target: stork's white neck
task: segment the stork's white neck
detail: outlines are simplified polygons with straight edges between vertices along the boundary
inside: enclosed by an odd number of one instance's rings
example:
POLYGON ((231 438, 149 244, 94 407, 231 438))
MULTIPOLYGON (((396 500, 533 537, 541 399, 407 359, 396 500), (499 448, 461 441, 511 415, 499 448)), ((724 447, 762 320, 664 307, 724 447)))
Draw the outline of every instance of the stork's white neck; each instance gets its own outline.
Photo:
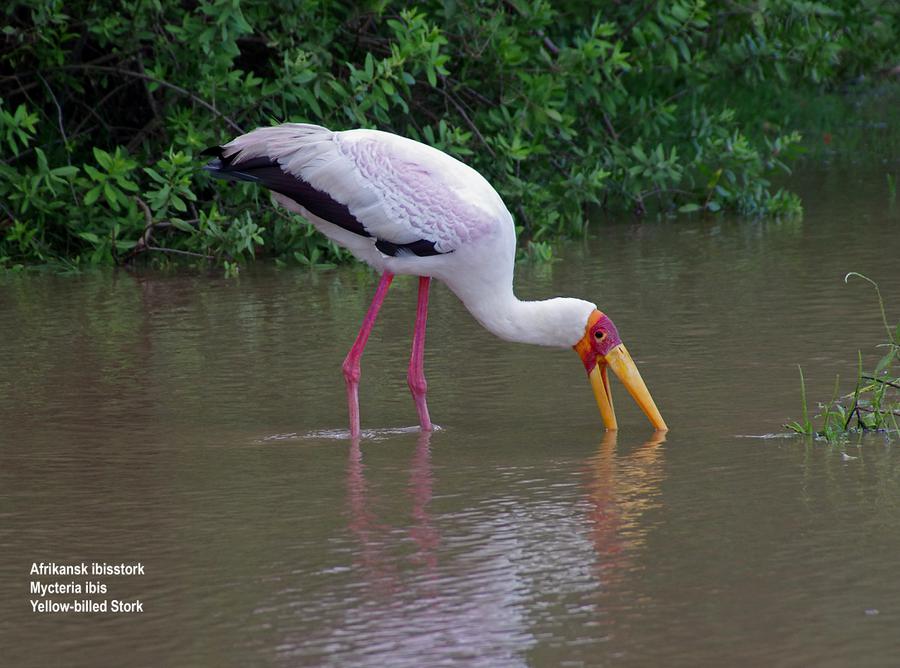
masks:
POLYGON ((560 297, 537 301, 521 301, 515 295, 510 284, 495 287, 482 285, 481 289, 473 290, 451 286, 475 318, 487 329, 500 338, 509 341, 556 347, 572 347, 583 337, 589 316, 596 308, 595 304, 579 299, 560 297))

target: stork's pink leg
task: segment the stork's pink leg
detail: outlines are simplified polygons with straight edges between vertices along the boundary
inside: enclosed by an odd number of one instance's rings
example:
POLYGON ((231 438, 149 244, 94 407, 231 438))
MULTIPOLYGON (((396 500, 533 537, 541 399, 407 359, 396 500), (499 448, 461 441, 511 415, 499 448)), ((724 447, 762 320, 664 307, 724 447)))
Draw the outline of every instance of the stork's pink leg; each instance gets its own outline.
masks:
POLYGON ((360 422, 358 392, 360 373, 360 361, 366 344, 380 309, 386 296, 394 275, 385 271, 382 275, 374 297, 355 341, 344 361, 342 367, 346 383, 350 422, 351 437, 358 438, 360 434, 360 422))
POLYGON ((419 417, 420 426, 423 431, 431 431, 433 427, 429 415, 426 400, 427 383, 424 372, 424 354, 428 299, 430 282, 430 277, 419 277, 419 286, 417 310, 412 349, 408 373, 408 384, 416 405, 419 417))

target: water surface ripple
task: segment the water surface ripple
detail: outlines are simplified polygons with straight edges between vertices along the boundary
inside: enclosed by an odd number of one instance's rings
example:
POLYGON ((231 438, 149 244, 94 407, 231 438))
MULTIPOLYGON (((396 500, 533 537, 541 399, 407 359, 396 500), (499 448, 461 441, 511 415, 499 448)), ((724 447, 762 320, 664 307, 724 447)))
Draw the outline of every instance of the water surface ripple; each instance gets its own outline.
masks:
POLYGON ((364 357, 360 403, 366 436, 359 444, 347 439, 341 363, 376 283, 364 269, 317 273, 253 266, 235 280, 194 273, 88 273, 80 276, 8 275, 0 277, 0 623, 4 665, 424 666, 739 665, 888 666, 900 657, 900 457, 896 446, 877 436, 837 447, 791 439, 739 438, 777 432, 800 412, 796 363, 804 364, 810 397, 826 399, 837 373, 850 384, 858 348, 870 362, 883 335, 875 298, 866 284, 841 281, 848 271, 866 271, 879 282, 894 318, 900 305, 898 210, 889 206, 881 175, 845 173, 843 189, 828 189, 835 176, 810 173, 801 184, 808 207, 804 221, 758 222, 724 218, 611 224, 599 239, 567 245, 554 265, 521 268, 516 289, 528 298, 568 294, 592 299, 614 319, 673 431, 653 439, 645 420, 616 384, 621 432, 605 435, 576 354, 507 344, 486 334, 442 286, 433 291, 426 356, 431 414, 441 430, 419 435, 405 379, 415 300, 415 281, 396 280, 364 357), (143 561, 147 575, 114 584, 119 593, 145 601, 142 616, 32 614, 28 572, 32 561, 83 561, 143 561))

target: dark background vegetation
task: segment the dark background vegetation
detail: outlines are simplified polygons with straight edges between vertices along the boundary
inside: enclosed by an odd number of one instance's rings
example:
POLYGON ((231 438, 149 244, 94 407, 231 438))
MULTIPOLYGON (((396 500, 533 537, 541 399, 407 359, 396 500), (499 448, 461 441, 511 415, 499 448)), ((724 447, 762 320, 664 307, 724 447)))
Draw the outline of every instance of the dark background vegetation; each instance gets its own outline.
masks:
POLYGON ((444 2, 354 4, 328 1, 282 2, 243 0, 72 2, 33 0, 4 4, 0 58, 0 266, 49 265, 71 268, 183 256, 216 259, 233 272, 238 263, 263 254, 316 267, 346 259, 346 255, 288 214, 268 206, 268 195, 253 187, 213 184, 199 171, 201 150, 254 127, 284 120, 320 123, 334 129, 375 127, 421 139, 470 163, 496 185, 522 228, 526 254, 548 258, 550 239, 584 233, 598 208, 643 214, 735 211, 750 215, 799 215, 799 198, 772 185, 772 175, 787 169, 801 143, 802 114, 811 112, 809 101, 875 87, 898 76, 900 4, 893 0, 810 2, 795 0, 643 0, 602 2, 444 2))

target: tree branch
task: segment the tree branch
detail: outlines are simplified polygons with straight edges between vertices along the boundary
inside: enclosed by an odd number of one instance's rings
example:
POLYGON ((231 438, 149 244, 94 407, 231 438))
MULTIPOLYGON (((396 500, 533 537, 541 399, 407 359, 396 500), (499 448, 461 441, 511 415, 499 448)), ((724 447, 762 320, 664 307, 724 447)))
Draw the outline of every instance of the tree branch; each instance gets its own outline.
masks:
POLYGON ((194 252, 155 246, 148 246, 143 250, 148 251, 155 251, 167 253, 176 254, 210 260, 214 260, 215 256, 212 256, 194 252))
POLYGON ((446 77, 441 76, 442 87, 439 89, 443 94, 452 104, 463 118, 468 126, 476 135, 482 144, 487 150, 491 157, 496 157, 495 153, 476 126, 466 113, 463 108, 447 88, 447 84, 446 77))
POLYGON ((58 69, 67 70, 74 70, 97 71, 140 79, 152 82, 167 88, 187 97, 196 103, 205 108, 224 121, 237 132, 243 133, 245 131, 235 121, 220 111, 212 104, 183 88, 164 80, 139 72, 113 67, 84 64, 63 66, 58 69))
POLYGON ((900 389, 900 384, 875 377, 867 375, 862 375, 862 378, 873 381, 881 383, 895 388, 900 389))

